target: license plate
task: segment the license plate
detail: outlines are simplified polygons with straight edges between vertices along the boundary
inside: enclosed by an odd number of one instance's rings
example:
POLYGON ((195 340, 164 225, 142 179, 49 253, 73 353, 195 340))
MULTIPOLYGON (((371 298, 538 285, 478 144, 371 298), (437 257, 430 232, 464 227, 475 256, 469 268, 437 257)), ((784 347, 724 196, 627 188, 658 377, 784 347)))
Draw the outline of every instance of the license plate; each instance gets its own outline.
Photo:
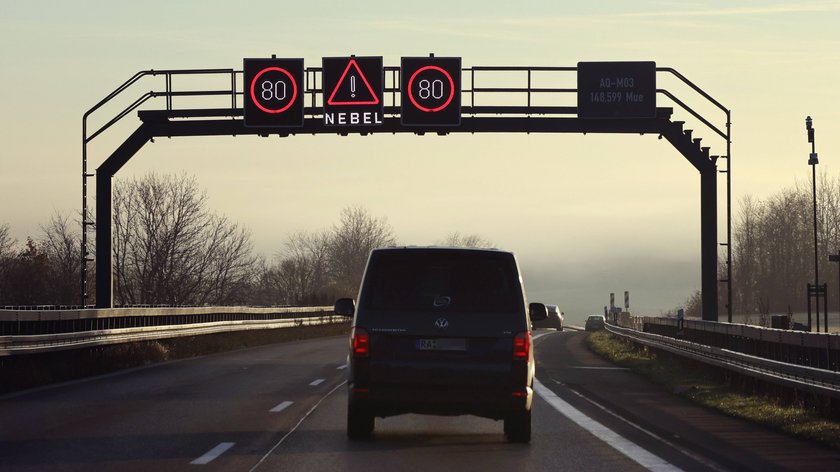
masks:
POLYGON ((436 338, 432 339, 417 339, 415 342, 415 346, 417 350, 441 351, 466 351, 467 346, 466 339, 462 338, 436 338))

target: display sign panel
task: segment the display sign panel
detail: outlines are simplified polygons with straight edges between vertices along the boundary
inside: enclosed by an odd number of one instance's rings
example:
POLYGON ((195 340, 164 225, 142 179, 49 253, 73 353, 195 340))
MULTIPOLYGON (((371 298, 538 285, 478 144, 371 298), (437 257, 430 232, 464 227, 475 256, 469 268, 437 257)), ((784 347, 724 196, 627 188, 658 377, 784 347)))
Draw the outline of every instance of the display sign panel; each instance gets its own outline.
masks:
POLYGON ((269 58, 267 59, 244 59, 243 71, 244 75, 243 95, 244 99, 244 125, 251 127, 303 127, 304 113, 303 97, 304 63, 303 59, 291 59, 269 58))
POLYGON ((461 57, 403 57, 401 63, 401 119, 403 125, 448 126, 458 126, 461 122, 461 57))
POLYGON ((577 67, 578 95, 577 105, 579 118, 654 118, 656 114, 656 62, 579 62, 577 67))
POLYGON ((328 126, 377 126, 383 124, 383 61, 381 56, 371 57, 351 57, 322 58, 323 72, 324 124, 328 126))

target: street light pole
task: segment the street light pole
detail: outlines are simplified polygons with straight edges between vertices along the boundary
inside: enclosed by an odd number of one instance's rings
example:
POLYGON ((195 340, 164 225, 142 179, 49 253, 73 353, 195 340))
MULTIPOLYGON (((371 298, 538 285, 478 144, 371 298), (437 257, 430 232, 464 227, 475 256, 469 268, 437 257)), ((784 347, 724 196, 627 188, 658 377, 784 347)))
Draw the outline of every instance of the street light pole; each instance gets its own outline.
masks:
MULTIPOLYGON (((814 129, 812 125, 812 119, 809 115, 806 119, 806 126, 808 142, 812 144, 812 150, 810 154, 808 164, 812 166, 813 198, 813 215, 814 237, 814 251, 815 273, 816 312, 817 332, 819 332, 819 284, 818 261, 817 205, 816 194, 816 166, 818 163, 818 157, 815 148, 814 129)), ((809 324, 809 332, 811 328, 809 324)))
MULTIPOLYGON (((838 254, 834 255, 829 255, 829 261, 832 262, 837 262, 839 271, 838 274, 838 306, 840 306, 840 251, 839 249, 838 254)), ((828 331, 827 324, 827 320, 826 323, 826 334, 828 331)), ((826 294, 826 302, 827 300, 828 296, 826 294)))

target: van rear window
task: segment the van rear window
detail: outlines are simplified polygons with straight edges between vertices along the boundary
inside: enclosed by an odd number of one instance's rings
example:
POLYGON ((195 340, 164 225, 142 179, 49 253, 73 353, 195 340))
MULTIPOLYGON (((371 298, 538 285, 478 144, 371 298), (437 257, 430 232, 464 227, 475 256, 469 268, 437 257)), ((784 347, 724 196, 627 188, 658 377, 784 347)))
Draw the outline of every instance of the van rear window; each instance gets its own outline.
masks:
POLYGON ((471 251, 441 251, 410 250, 406 251, 382 251, 373 253, 367 269, 361 303, 368 310, 431 311, 493 313, 518 312, 523 308, 522 293, 515 261, 510 253, 471 251))

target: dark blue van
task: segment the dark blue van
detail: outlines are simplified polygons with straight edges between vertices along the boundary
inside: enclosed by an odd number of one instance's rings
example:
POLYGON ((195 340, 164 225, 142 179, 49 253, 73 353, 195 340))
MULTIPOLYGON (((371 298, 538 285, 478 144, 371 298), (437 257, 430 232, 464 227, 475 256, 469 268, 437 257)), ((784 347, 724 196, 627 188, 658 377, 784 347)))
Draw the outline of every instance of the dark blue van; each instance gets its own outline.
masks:
POLYGON ((546 318, 546 307, 535 302, 527 308, 519 269, 513 253, 487 249, 399 247, 371 251, 356 304, 353 299, 341 299, 336 302, 336 314, 353 317, 350 345, 349 394, 347 432, 352 439, 368 438, 374 430, 374 418, 411 413, 438 415, 475 415, 504 421, 504 431, 511 442, 529 442, 531 434, 531 409, 535 366, 530 322, 546 318))

